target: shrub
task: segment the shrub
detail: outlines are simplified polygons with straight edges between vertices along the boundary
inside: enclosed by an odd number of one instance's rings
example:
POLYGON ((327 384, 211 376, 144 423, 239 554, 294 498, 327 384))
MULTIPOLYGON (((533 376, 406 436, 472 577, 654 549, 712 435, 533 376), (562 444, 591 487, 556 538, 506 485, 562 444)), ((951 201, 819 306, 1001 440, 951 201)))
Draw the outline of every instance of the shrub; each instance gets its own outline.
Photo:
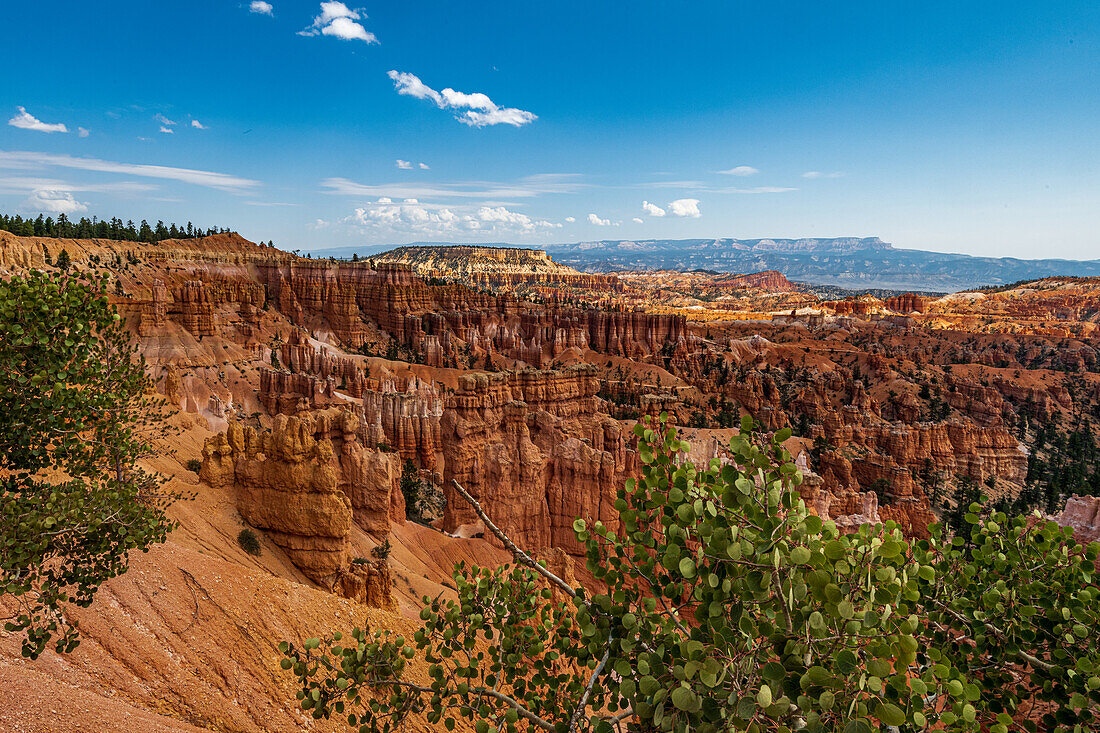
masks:
POLYGON ((259 539, 255 532, 249 528, 242 528, 238 535, 237 541, 242 550, 251 555, 256 556, 261 556, 262 548, 259 539))
POLYGON ((202 465, 201 460, 192 458, 186 462, 186 469, 196 474, 200 472, 202 465))
POLYGON ((382 543, 372 548, 371 553, 374 558, 381 560, 386 560, 390 556, 392 549, 391 543, 388 536, 382 543))

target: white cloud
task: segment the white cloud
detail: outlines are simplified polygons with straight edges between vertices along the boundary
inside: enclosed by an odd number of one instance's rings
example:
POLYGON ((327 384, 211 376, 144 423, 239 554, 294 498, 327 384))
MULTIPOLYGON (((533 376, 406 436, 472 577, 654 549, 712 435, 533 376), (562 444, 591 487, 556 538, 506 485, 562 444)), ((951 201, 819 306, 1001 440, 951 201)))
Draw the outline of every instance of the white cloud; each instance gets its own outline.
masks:
POLYGON ((164 115, 158 112, 154 117, 155 120, 165 126, 173 126, 177 124, 176 122, 168 118, 164 115))
POLYGON ((673 216, 697 218, 702 216, 698 206, 700 200, 696 199, 686 198, 676 200, 669 203, 668 207, 669 211, 673 216))
POLYGON ((802 174, 802 178, 812 179, 831 178, 833 179, 843 177, 843 172, 837 171, 827 173, 819 171, 808 171, 802 174))
POLYGON ((387 74, 394 82, 396 90, 399 94, 432 101, 438 108, 456 110, 455 119, 469 126, 478 127, 506 124, 518 127, 531 123, 538 118, 535 114, 518 108, 500 107, 483 93, 463 93, 447 87, 440 92, 426 85, 416 76, 410 73, 391 70, 387 74))
POLYGON ((314 18, 313 24, 298 34, 305 36, 327 35, 344 40, 359 40, 369 44, 379 43, 377 37, 355 21, 364 20, 368 17, 359 10, 349 9, 342 1, 320 2, 321 14, 314 18))
POLYGON ((7 122, 11 126, 23 129, 49 133, 59 132, 64 133, 68 132, 66 125, 62 123, 44 123, 26 111, 24 107, 19 105, 17 114, 7 122))
POLYGON ((430 168, 426 163, 420 162, 417 166, 422 170, 429 170, 430 168))
POLYGON ((208 127, 197 120, 192 119, 190 125, 194 128, 202 130, 208 129, 208 127))
POLYGON ((643 224, 644 220, 638 217, 633 217, 632 221, 639 224, 643 224))
POLYGON ((472 127, 492 126, 499 124, 506 124, 519 127, 534 121, 537 117, 533 113, 515 108, 496 108, 485 112, 469 110, 455 118, 462 123, 472 127))
POLYGON ((39 213, 63 213, 67 215, 87 211, 87 205, 76 200, 70 192, 46 189, 39 189, 32 192, 30 196, 19 205, 24 212, 39 213))
POLYGON ((642 208, 649 216, 658 217, 663 217, 666 215, 666 211, 660 207, 647 201, 643 201, 642 208))
POLYGON ((462 108, 466 107, 477 110, 489 110, 497 107, 488 96, 482 93, 466 94, 446 87, 441 93, 442 98, 446 106, 457 108, 462 108))
POLYGON ((752 176, 760 171, 753 167, 745 165, 740 165, 726 170, 718 171, 718 173, 742 177, 752 176))
POLYGON ((404 170, 410 170, 413 166, 411 162, 397 158, 396 163, 396 168, 404 170))
POLYGON ((533 228, 532 220, 527 215, 509 210, 504 206, 492 207, 479 207, 477 214, 479 219, 484 222, 491 223, 498 223, 516 226, 525 229, 533 228))
POLYGON ((167 134, 174 134, 174 130, 170 128, 163 125, 159 127, 159 132, 167 134))
POLYGON ((406 199, 398 204, 388 197, 380 197, 374 205, 355 209, 354 213, 343 221, 357 226, 399 232, 408 232, 431 235, 454 234, 476 234, 487 235, 494 232, 531 233, 546 229, 561 228, 561 224, 555 224, 546 220, 532 220, 528 215, 511 210, 504 206, 482 206, 468 214, 450 207, 422 204, 415 199, 406 199))
POLYGON ((233 193, 244 193, 261 185, 257 181, 215 172, 155 165, 121 163, 91 158, 76 157, 67 155, 33 152, 0 150, 0 168, 17 169, 32 169, 52 166, 71 169, 171 180, 215 189, 233 193))
POLYGON ((260 14, 271 16, 273 15, 273 6, 269 3, 262 0, 253 0, 250 5, 249 9, 251 13, 260 14))
POLYGON ((90 135, 90 131, 83 127, 78 127, 78 136, 82 138, 86 138, 90 135))
POLYGON ((612 222, 608 219, 602 219, 594 213, 590 213, 587 218, 590 223, 597 226, 610 226, 612 222))
POLYGON ((442 96, 438 92, 424 84, 417 76, 409 73, 390 70, 387 74, 390 79, 394 81, 396 91, 400 95, 405 95, 420 99, 429 99, 442 109, 445 105, 442 96))
POLYGON ((569 216, 565 218, 565 222, 569 223, 573 223, 577 220, 573 216, 569 216))

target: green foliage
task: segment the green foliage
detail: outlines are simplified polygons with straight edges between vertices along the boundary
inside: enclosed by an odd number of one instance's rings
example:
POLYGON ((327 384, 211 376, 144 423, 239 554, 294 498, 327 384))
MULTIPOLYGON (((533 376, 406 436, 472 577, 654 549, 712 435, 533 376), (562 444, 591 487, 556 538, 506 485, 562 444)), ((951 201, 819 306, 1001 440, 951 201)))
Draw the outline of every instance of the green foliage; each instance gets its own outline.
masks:
POLYGON ((55 238, 94 238, 155 243, 165 239, 202 237, 230 231, 224 228, 196 229, 189 221, 185 227, 174 224, 166 225, 159 220, 154 228, 144 220, 139 227, 131 221, 125 222, 116 218, 105 220, 83 217, 77 222, 70 221, 63 212, 55 219, 40 214, 36 219, 24 219, 18 215, 0 215, 0 230, 5 230, 20 236, 31 236, 55 238))
POLYGON ((5 624, 7 631, 25 632, 22 654, 35 659, 52 640, 58 653, 70 651, 79 643, 77 628, 66 615, 67 606, 89 606, 101 583, 126 571, 129 552, 163 542, 172 525, 162 510, 176 495, 163 490, 163 479, 140 468, 138 462, 150 454, 149 434, 163 429, 159 402, 145 397, 152 389, 142 360, 136 353, 105 293, 107 282, 63 273, 50 275, 35 271, 0 282, 0 593, 11 597, 14 611, 5 624))
POLYGON ((196 474, 200 472, 202 466, 202 462, 198 459, 191 458, 186 463, 186 469, 196 474))
POLYGON ((57 268, 63 271, 67 271, 71 266, 71 258, 66 249, 62 249, 58 256, 56 263, 57 268))
POLYGON ((403 494, 407 519, 419 519, 418 503, 421 495, 422 484, 413 460, 406 459, 400 479, 400 489, 403 494))
POLYGON ((239 532, 237 539, 239 546, 247 553, 254 556, 259 556, 262 552, 261 544, 255 532, 251 529, 246 527, 239 532))
POLYGON ((1050 718, 1048 731, 1092 730, 1100 697, 1097 588, 1092 566, 1100 547, 1080 548, 1056 528, 970 517, 974 528, 971 544, 948 539, 938 526, 929 541, 910 545, 893 522, 862 526, 851 535, 808 513, 797 491, 802 479, 782 445, 789 429, 764 439, 746 417, 730 444, 732 464, 697 467, 680 459, 687 446, 661 418, 636 425, 643 476, 619 489, 615 503, 620 522, 615 528, 577 518, 573 531, 586 550, 588 569, 606 591, 594 592, 546 581, 531 567, 455 568, 455 599, 424 598, 423 627, 409 639, 386 630, 355 629, 346 643, 341 634, 281 645, 282 665, 298 677, 300 705, 318 719, 338 714, 362 731, 389 731, 415 712, 451 731, 461 717, 474 721, 476 730, 609 731, 624 723, 636 731, 976 731, 1005 732, 1025 699, 1050 718), (419 654, 428 667, 428 682, 407 679, 408 664, 419 654))
POLYGON ((392 546, 388 536, 383 542, 371 549, 371 553, 373 557, 379 560, 387 560, 392 551, 392 546))
MULTIPOLYGON (((1031 517, 1010 518, 1000 511, 983 520, 978 516, 982 506, 972 502, 964 516, 968 537, 949 537, 943 526, 933 526, 931 540, 917 542, 912 556, 933 570, 920 578, 926 643, 935 675, 947 680, 953 700, 964 701, 963 722, 979 724, 990 733, 1006 733, 1010 730, 1053 731, 1100 731, 1100 587, 1097 583, 1095 562, 1100 555, 1100 542, 1085 547, 1073 541, 1071 530, 1031 517), (1021 720, 1020 712, 1040 721, 1021 720)), ((949 726, 963 727, 948 714, 943 721, 949 726)))

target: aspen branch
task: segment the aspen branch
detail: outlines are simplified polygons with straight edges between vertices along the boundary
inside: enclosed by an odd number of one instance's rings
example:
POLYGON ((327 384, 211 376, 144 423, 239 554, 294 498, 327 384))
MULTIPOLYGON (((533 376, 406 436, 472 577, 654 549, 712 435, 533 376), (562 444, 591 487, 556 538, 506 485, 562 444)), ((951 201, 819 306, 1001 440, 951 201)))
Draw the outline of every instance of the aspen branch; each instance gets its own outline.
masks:
MULTIPOLYGON (((520 716, 537 726, 552 733, 555 729, 553 725, 537 715, 521 703, 510 696, 492 689, 480 688, 470 688, 471 695, 487 695, 515 709, 520 716)), ((397 679, 398 680, 388 680, 368 681, 363 683, 367 687, 403 686, 421 694, 428 693, 433 694, 452 695, 457 693, 449 689, 441 692, 429 687, 397 679)))
POLYGON ((564 581, 555 575, 520 548, 500 529, 491 521, 478 501, 463 488, 456 480, 452 478, 452 484, 470 505, 489 530, 500 540, 519 562, 530 567, 543 576, 570 596, 576 598, 577 591, 564 581))
MULTIPOLYGON (((571 719, 568 732, 572 733, 576 728, 586 708, 589 697, 598 678, 601 674, 608 661, 611 650, 610 644, 591 676, 583 694, 571 719)), ((609 644, 612 640, 613 639, 609 639, 609 644)))

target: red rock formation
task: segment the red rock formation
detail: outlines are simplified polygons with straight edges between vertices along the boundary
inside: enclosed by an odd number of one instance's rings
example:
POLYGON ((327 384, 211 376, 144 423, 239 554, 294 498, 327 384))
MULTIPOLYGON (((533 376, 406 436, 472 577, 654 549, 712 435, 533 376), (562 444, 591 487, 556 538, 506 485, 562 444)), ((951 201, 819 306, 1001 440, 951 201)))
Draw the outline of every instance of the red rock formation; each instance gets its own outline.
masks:
POLYGON ((900 295, 891 297, 886 299, 885 304, 886 308, 893 311, 904 314, 913 313, 924 313, 928 311, 932 299, 926 296, 923 296, 912 293, 905 293, 900 295))
POLYGON ((718 287, 733 289, 757 289, 772 292, 785 292, 794 291, 799 289, 780 272, 775 270, 770 270, 750 274, 722 275, 715 276, 714 285, 718 287))
POLYGON ((863 296, 856 298, 851 298, 840 301, 827 301, 822 303, 823 306, 830 308, 838 315, 847 315, 864 316, 880 312, 883 305, 882 301, 871 296, 863 296))
POLYGON ((1096 541, 1100 541, 1100 497, 1075 495, 1068 499, 1062 511, 1051 518, 1063 527, 1072 527, 1074 531, 1074 537, 1079 543, 1086 544, 1096 541))
POLYGON ((575 555, 584 550, 574 539, 571 524, 576 517, 599 519, 613 526, 618 522, 613 503, 616 490, 637 468, 631 433, 599 410, 598 377, 590 367, 574 367, 561 371, 522 371, 517 373, 468 375, 461 378, 458 391, 449 397, 442 421, 444 451, 447 456, 444 488, 448 495, 444 523, 449 532, 475 521, 475 515, 450 486, 453 477, 483 504, 492 519, 521 546, 533 549, 555 546, 575 555))
POLYGON ((369 378, 354 359, 333 354, 324 346, 315 349, 297 332, 280 351, 291 372, 261 369, 259 398, 269 413, 293 415, 300 411, 336 404, 348 404, 347 398, 337 393, 345 393, 354 398, 360 420, 358 434, 363 444, 372 447, 384 444, 396 450, 402 459, 411 459, 424 469, 439 470, 442 464, 440 421, 443 411, 443 403, 437 387, 414 376, 403 380, 369 378))
POLYGON ((397 456, 365 450, 357 440, 358 418, 351 410, 332 408, 293 417, 278 416, 271 431, 260 435, 255 429, 231 422, 227 431, 205 441, 200 479, 217 488, 235 489, 237 509, 248 523, 263 530, 307 576, 331 590, 357 594, 350 596, 362 600, 379 582, 371 579, 382 571, 351 562, 349 538, 353 521, 380 538, 388 533, 392 514, 405 517, 397 483, 400 471, 397 456))

